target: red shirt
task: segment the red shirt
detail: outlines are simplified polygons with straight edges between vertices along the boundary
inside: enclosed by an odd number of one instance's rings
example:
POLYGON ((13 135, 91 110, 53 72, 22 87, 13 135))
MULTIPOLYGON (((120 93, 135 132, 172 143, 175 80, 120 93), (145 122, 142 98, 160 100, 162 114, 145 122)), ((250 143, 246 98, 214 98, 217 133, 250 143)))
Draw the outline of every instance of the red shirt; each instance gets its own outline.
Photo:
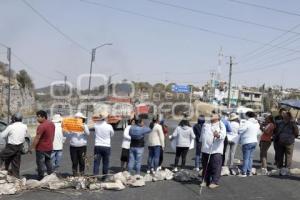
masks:
POLYGON ((273 132, 274 134, 275 125, 273 123, 269 123, 266 127, 261 137, 261 141, 265 141, 270 142, 272 140, 273 132))
POLYGON ((55 124, 50 121, 46 120, 38 126, 37 131, 37 135, 40 135, 40 139, 36 147, 36 150, 39 151, 47 152, 48 151, 52 151, 53 149, 53 143, 55 132, 55 124))

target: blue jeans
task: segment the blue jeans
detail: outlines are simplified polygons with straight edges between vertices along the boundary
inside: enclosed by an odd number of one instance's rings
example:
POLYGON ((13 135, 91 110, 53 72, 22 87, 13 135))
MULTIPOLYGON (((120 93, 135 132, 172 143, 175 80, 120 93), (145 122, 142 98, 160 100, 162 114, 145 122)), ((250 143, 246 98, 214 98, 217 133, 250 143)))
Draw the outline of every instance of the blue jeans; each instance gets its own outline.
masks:
POLYGON ((108 174, 109 166, 109 161, 111 149, 110 147, 96 146, 94 148, 94 165, 93 174, 95 175, 99 175, 99 169, 101 160, 102 158, 103 166, 103 171, 102 171, 104 175, 107 174, 108 174))
POLYGON ((148 162, 148 170, 151 170, 149 169, 154 168, 155 171, 159 165, 160 152, 161 146, 149 146, 148 149, 149 149, 148 162))
POLYGON ((250 144, 245 144, 242 146, 243 158, 242 173, 243 175, 247 174, 248 175, 250 174, 252 170, 253 160, 253 156, 257 143, 248 143, 250 144))
POLYGON ((136 172, 136 174, 140 174, 141 168, 142 159, 143 157, 144 147, 131 147, 129 151, 129 158, 128 171, 132 173, 134 169, 136 172))
POLYGON ((195 163, 195 168, 200 168, 202 153, 201 152, 202 143, 198 142, 196 142, 196 148, 195 163))
POLYGON ((62 161, 63 151, 61 150, 53 150, 51 156, 52 163, 52 167, 54 171, 58 169, 60 165, 61 159, 62 161))

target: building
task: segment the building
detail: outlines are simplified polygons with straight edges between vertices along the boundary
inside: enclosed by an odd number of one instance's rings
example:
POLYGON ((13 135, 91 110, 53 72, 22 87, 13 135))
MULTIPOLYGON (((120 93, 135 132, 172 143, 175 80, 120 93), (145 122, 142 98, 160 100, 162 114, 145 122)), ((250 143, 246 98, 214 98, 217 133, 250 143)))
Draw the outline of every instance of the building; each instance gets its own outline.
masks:
POLYGON ((261 92, 245 89, 241 90, 240 89, 239 95, 239 99, 238 101, 240 106, 243 106, 251 108, 255 110, 256 111, 261 111, 262 109, 262 94, 261 92))

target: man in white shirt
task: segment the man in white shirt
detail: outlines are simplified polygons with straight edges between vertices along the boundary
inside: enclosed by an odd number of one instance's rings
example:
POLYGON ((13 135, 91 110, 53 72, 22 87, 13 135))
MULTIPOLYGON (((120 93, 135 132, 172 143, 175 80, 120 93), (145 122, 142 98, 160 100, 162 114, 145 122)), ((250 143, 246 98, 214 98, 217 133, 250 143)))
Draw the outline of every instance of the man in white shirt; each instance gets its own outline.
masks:
POLYGON ((103 175, 109 174, 108 173, 109 167, 109 163, 111 148, 111 138, 114 134, 114 131, 111 125, 106 122, 106 117, 107 119, 108 114, 107 112, 104 112, 100 113, 99 117, 94 126, 95 130, 95 137, 94 158, 94 165, 93 174, 95 175, 99 175, 99 172, 100 162, 102 158, 103 168, 103 175))
POLYGON ((216 113, 211 116, 211 122, 205 123, 202 129, 201 139, 202 145, 202 163, 203 169, 202 176, 204 180, 203 183, 209 185, 209 188, 213 189, 219 186, 219 180, 221 175, 222 163, 223 158, 222 157, 224 146, 224 140, 226 136, 226 129, 225 125, 221 122, 219 117, 216 113))
POLYGON ((7 143, 5 148, 0 154, 0 158, 4 160, 5 162, 5 170, 8 170, 10 163, 11 165, 11 175, 15 177, 19 178, 21 159, 21 155, 23 144, 25 141, 25 136, 27 132, 27 125, 23 124, 22 121, 23 116, 19 113, 17 113, 12 116, 12 124, 11 124, 2 132, 0 136, 3 138, 7 138, 7 143))

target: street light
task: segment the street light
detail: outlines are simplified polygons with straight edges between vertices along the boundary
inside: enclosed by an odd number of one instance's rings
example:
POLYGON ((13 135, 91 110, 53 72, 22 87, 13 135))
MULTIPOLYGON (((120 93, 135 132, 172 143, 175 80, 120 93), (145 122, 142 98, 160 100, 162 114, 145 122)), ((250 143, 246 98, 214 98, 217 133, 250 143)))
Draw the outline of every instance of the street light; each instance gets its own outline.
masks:
POLYGON ((90 71, 89 78, 88 93, 87 101, 86 114, 87 119, 88 117, 88 106, 90 93, 91 85, 91 80, 92 72, 93 62, 95 61, 96 51, 99 47, 100 48, 104 46, 108 46, 113 44, 111 43, 105 43, 101 45, 100 45, 95 48, 92 49, 91 56, 90 71))

